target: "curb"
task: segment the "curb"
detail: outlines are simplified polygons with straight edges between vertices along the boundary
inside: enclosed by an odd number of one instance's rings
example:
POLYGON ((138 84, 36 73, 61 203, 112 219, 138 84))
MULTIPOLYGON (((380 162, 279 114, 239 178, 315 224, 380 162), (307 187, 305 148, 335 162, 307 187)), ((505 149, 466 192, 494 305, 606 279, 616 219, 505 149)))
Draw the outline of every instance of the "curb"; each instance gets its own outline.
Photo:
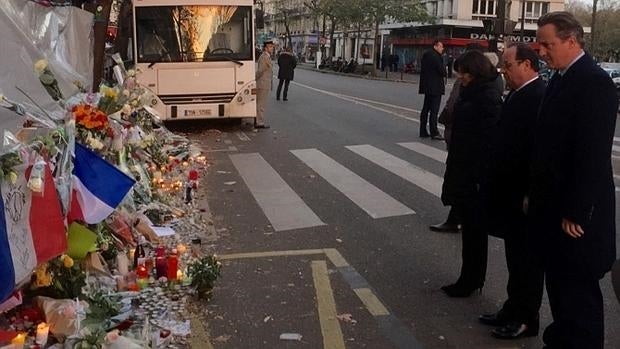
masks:
POLYGON ((297 68, 313 71, 325 74, 329 74, 333 75, 344 76, 362 79, 369 80, 381 81, 394 82, 412 84, 418 84, 418 81, 405 80, 397 79, 389 79, 378 77, 371 77, 363 75, 343 73, 326 70, 323 70, 312 67, 309 67, 302 64, 298 64, 297 68))

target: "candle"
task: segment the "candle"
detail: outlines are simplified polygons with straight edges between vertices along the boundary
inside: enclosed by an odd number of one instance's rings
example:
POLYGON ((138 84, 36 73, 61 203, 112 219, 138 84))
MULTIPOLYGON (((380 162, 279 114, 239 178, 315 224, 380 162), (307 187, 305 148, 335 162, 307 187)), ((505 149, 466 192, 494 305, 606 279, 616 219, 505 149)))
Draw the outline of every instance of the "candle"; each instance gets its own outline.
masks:
POLYGON ((13 344, 15 349, 23 349, 26 337, 26 334, 22 333, 19 334, 11 340, 11 344, 13 344))
POLYGON ((187 248, 184 244, 178 244, 177 246, 177 250, 179 254, 180 255, 182 255, 186 252, 187 248))
POLYGON ((41 345, 45 345, 48 339, 49 331, 49 325, 44 322, 37 325, 35 342, 41 345))
POLYGON ((182 280, 183 278, 183 272, 180 270, 178 270, 177 273, 177 280, 182 280))
POLYGON ((129 260, 132 261, 134 260, 135 250, 135 248, 133 248, 129 250, 128 255, 129 260))

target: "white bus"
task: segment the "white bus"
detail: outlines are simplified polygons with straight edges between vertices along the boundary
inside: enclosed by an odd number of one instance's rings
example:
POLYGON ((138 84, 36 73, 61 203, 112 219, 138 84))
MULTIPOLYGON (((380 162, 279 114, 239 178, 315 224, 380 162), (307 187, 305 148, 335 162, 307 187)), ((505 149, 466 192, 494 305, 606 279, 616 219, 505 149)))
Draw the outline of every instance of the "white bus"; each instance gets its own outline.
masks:
POLYGON ((153 92, 154 97, 150 104, 164 121, 168 120, 222 118, 237 118, 256 117, 256 99, 253 0, 133 0, 134 59, 140 84, 153 92))

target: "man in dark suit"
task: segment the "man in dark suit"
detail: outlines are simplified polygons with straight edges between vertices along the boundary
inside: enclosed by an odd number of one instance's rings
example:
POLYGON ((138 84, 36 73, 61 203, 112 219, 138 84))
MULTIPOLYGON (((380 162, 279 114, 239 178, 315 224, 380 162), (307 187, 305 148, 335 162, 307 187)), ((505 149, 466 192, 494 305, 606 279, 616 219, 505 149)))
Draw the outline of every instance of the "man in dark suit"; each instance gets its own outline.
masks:
POLYGON ((430 137, 439 140, 444 140, 437 128, 437 118, 441 101, 441 97, 445 92, 446 67, 441 56, 444 49, 443 43, 439 40, 434 40, 432 49, 424 53, 421 62, 421 68, 419 90, 419 94, 424 94, 424 102, 420 117, 420 127, 419 136, 423 138, 430 137), (430 131, 430 135, 427 130, 427 122, 429 125, 430 131))
POLYGON ((524 207, 528 191, 531 138, 538 115, 538 109, 544 95, 545 85, 538 75, 539 59, 535 51, 526 44, 515 44, 504 51, 502 72, 511 91, 505 99, 500 118, 495 149, 492 155, 490 183, 491 203, 492 215, 495 219, 494 230, 505 239, 505 250, 509 276, 507 288, 508 298, 499 312, 480 316, 480 322, 498 327, 491 332, 493 336, 504 339, 515 339, 520 337, 537 335, 539 327, 539 310, 542 298, 544 278, 542 268, 532 252, 533 248, 532 237, 528 229, 524 207))
POLYGON ((278 74, 279 83, 276 92, 276 100, 280 100, 281 91, 284 84, 283 99, 284 101, 288 101, 288 92, 290 81, 292 81, 294 77, 294 70, 296 67, 297 63, 291 47, 287 47, 280 55, 277 62, 279 67, 278 74))
POLYGON ((611 158, 618 99, 612 80, 583 49, 583 28, 569 12, 551 12, 538 19, 537 41, 540 46, 540 56, 556 71, 547 88, 540 108, 531 165, 529 213, 538 241, 546 278, 546 286, 554 322, 545 331, 543 339, 549 349, 602 349, 604 345, 604 320, 603 301, 599 281, 610 269, 615 259, 615 194, 611 158))

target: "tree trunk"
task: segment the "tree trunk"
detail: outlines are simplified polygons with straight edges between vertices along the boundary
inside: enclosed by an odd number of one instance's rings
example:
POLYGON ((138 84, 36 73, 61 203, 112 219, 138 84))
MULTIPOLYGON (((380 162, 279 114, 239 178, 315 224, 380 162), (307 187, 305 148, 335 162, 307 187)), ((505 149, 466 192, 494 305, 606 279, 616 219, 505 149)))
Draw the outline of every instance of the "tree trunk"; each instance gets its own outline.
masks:
MULTIPOLYGON (((124 0, 121 4, 119 13, 118 22, 118 32, 115 40, 114 47, 115 51, 119 53, 123 60, 128 60, 128 46, 129 40, 133 35, 132 23, 133 19, 132 14, 132 0, 124 0)), ((134 44, 135 46, 135 39, 134 44)))
POLYGON ((597 46, 596 45, 596 29, 597 31, 596 24, 597 10, 598 0, 593 0, 592 14, 591 29, 591 35, 590 50, 591 54, 595 55, 594 51, 597 46))
MULTIPOLYGON (((373 61, 376 59, 377 55, 380 51, 380 47, 381 43, 379 29, 379 20, 375 18, 375 34, 373 46, 374 49, 372 53, 373 57, 372 58, 373 62, 372 66, 371 73, 373 77, 377 76, 377 72, 376 68, 377 62, 373 61)), ((381 57, 378 58, 381 59, 381 57)))
MULTIPOLYGON (((322 33, 323 37, 325 37, 326 31, 326 17, 327 16, 323 15, 322 22, 322 33)), ((325 54, 326 54, 325 50, 325 46, 323 43, 321 46, 321 56, 326 59, 325 54)))
POLYGON ((336 47, 336 41, 334 37, 334 35, 336 27, 336 21, 334 17, 331 18, 330 33, 329 31, 330 39, 330 57, 335 57, 336 47))
POLYGON ((105 60, 105 47, 106 35, 109 19, 110 12, 112 5, 112 0, 101 0, 96 3, 86 3, 83 5, 85 10, 94 14, 94 25, 93 29, 94 33, 94 50, 93 79, 92 91, 97 91, 102 80, 105 60))

